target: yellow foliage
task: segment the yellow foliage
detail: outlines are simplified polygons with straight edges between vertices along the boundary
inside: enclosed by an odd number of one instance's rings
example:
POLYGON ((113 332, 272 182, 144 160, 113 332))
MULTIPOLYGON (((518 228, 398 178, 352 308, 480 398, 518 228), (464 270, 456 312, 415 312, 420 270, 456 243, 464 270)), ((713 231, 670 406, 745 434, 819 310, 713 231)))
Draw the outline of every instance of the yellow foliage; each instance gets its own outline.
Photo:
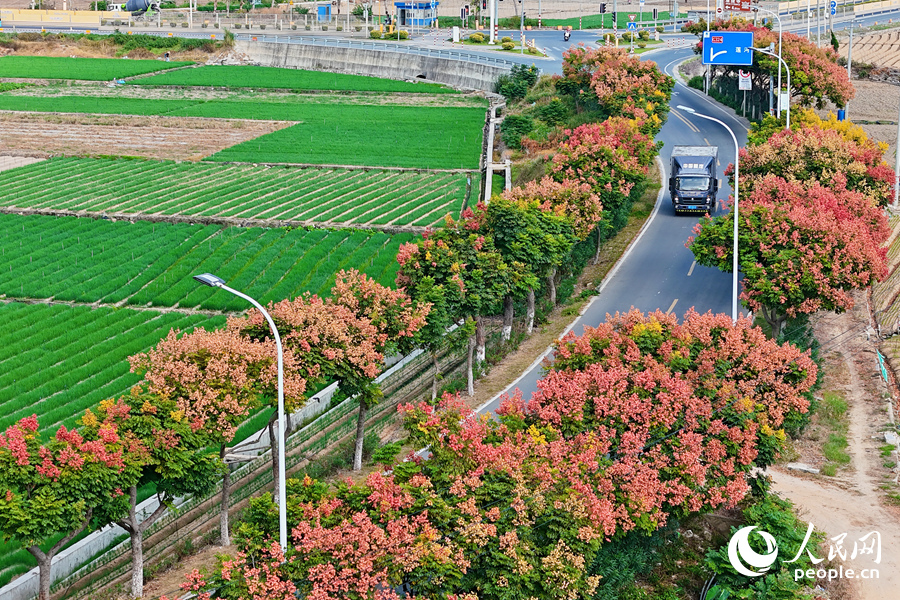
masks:
MULTIPOLYGON (((812 108, 806 108, 798 111, 800 113, 796 116, 797 122, 810 127, 822 129, 828 129, 836 131, 846 140, 854 142, 862 146, 867 146, 870 142, 869 138, 861 127, 847 120, 843 121, 839 121, 834 113, 829 112, 827 119, 822 119, 812 108)), ((874 142, 883 152, 887 152, 887 144, 883 142, 874 142)))

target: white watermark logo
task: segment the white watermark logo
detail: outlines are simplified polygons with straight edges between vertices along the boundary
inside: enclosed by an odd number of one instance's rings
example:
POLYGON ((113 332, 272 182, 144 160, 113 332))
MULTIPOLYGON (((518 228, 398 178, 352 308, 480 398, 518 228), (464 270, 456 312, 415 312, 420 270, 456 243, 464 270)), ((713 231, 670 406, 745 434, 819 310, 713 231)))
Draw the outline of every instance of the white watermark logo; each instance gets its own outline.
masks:
MULTIPOLYGON (((774 536, 754 526, 747 526, 737 530, 729 542, 728 549, 729 561, 736 572, 747 577, 757 577, 765 575, 778 558, 778 546, 774 536), (750 537, 754 531, 766 544, 766 553, 758 553, 750 546, 750 537)), ((853 542, 852 552, 843 546, 848 534, 843 533, 829 539, 828 560, 855 560, 864 556, 871 559, 876 565, 881 563, 881 540, 879 532, 873 531, 853 542)), ((838 568, 794 569, 794 580, 798 581, 804 578, 814 579, 860 578, 867 579, 878 578, 880 574, 878 568, 846 569, 842 563, 838 568)), ((799 560, 806 550, 812 565, 818 565, 825 559, 816 557, 807 546, 814 530, 814 525, 810 522, 804 539, 794 558, 782 564, 791 564, 799 560)))
POLYGON ((750 547, 749 536, 757 526, 748 526, 740 529, 732 537, 728 546, 728 556, 731 564, 738 573, 748 577, 754 577, 763 575, 777 559, 778 552, 777 543, 774 537, 767 532, 760 530, 756 533, 766 542, 766 554, 761 554, 756 552, 750 547), (760 570, 755 572, 744 566, 745 564, 760 570))

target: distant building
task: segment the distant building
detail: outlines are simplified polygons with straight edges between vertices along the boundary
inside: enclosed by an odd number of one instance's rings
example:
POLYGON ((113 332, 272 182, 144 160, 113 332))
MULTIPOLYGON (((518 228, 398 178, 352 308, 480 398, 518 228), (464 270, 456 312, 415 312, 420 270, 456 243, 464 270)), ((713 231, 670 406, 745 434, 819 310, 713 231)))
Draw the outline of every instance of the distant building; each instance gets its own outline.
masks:
POLYGON ((437 10, 439 2, 435 1, 429 2, 395 2, 394 4, 400 27, 408 26, 431 27, 435 25, 438 17, 437 10))

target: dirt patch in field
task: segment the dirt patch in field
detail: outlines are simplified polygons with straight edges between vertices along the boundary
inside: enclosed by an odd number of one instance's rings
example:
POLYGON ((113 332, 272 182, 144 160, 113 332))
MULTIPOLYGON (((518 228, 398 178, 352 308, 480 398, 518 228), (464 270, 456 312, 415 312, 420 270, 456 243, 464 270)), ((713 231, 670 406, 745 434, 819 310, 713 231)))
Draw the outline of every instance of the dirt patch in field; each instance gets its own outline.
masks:
POLYGON ((5 132, 0 139, 0 154, 42 157, 54 155, 87 157, 94 156, 136 156, 146 158, 182 160, 198 160, 231 146, 292 125, 292 122, 142 116, 14 113, 0 113, 0 126, 5 132))

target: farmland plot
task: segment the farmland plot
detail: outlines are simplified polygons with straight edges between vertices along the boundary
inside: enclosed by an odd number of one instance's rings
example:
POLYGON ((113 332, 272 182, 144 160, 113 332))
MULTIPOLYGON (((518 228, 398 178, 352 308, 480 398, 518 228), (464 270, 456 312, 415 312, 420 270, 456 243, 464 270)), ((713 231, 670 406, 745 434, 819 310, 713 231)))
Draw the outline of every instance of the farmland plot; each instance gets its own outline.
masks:
POLYGON ((34 56, 0 56, 0 77, 12 78, 80 80, 103 81, 134 76, 194 64, 191 62, 166 62, 159 60, 140 60, 81 58, 34 56))
POLYGON ((10 298, 34 298, 91 303, 192 308, 227 311, 244 311, 247 304, 238 298, 195 284, 192 275, 212 271, 233 285, 264 302, 292 298, 307 291, 321 295, 329 292, 339 269, 357 268, 384 284, 393 284, 397 269, 395 257, 400 244, 412 240, 413 234, 394 235, 350 230, 333 231, 296 229, 228 228, 219 226, 136 222, 116 222, 70 217, 0 215, 0 239, 6 240, 0 252, 0 294, 10 298))
POLYGON ((149 86, 193 86, 243 88, 266 88, 273 89, 386 92, 425 93, 441 93, 452 94, 457 92, 441 84, 408 82, 365 76, 272 67, 236 65, 207 65, 190 69, 181 69, 142 78, 129 82, 136 85, 149 86))
POLYGON ((295 168, 124 160, 56 158, 0 174, 0 203, 10 207, 149 215, 178 215, 264 219, 367 225, 435 225, 448 213, 458 218, 464 200, 468 174, 462 173, 295 168))

